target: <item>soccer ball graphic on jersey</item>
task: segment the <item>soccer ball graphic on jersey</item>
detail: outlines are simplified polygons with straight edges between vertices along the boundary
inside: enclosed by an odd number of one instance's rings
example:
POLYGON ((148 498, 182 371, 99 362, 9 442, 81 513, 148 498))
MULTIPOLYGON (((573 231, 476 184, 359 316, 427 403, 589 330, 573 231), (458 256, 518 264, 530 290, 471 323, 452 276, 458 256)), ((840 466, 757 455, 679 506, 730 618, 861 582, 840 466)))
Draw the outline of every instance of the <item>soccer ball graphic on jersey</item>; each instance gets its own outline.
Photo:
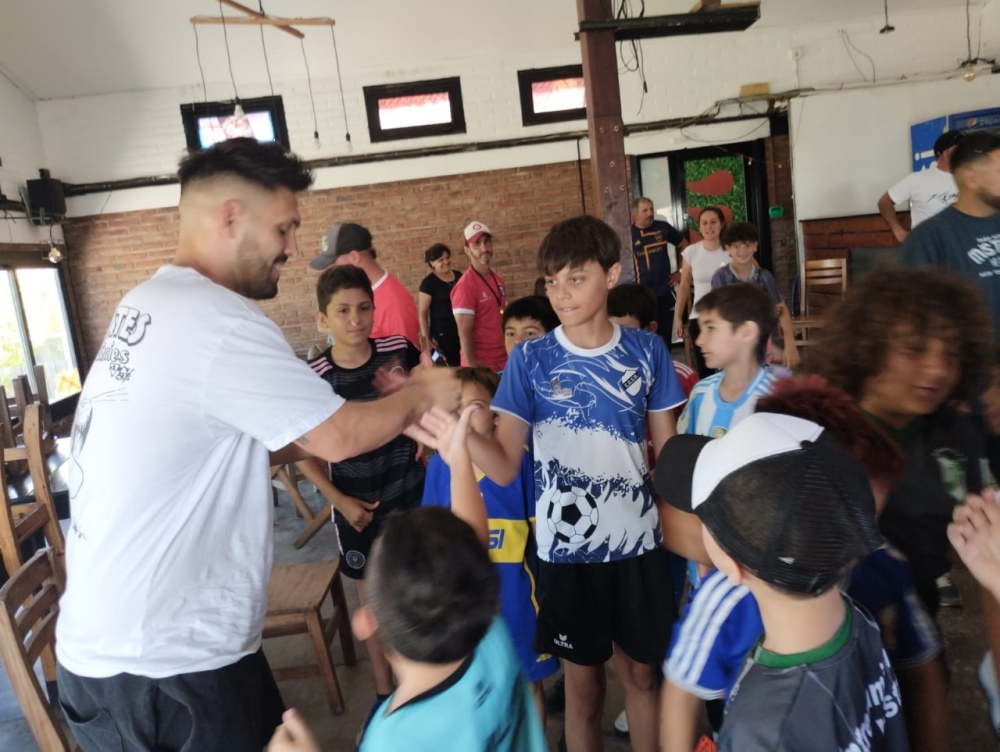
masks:
POLYGON ((573 544, 582 543, 592 535, 597 527, 599 516, 597 505, 589 493, 576 487, 560 486, 553 495, 552 503, 549 507, 547 522, 549 528, 558 541, 573 544))

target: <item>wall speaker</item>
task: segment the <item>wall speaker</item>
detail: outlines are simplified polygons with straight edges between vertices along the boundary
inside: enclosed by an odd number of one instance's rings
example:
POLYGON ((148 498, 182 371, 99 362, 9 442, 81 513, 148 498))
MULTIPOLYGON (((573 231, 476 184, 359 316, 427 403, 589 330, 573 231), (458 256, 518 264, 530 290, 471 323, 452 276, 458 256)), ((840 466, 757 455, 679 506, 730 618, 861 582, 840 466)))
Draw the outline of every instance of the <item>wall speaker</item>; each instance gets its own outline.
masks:
POLYGON ((40 178, 27 181, 29 211, 31 220, 35 225, 47 225, 56 223, 63 220, 66 214, 66 205, 63 182, 51 178, 49 171, 45 169, 40 169, 40 178))

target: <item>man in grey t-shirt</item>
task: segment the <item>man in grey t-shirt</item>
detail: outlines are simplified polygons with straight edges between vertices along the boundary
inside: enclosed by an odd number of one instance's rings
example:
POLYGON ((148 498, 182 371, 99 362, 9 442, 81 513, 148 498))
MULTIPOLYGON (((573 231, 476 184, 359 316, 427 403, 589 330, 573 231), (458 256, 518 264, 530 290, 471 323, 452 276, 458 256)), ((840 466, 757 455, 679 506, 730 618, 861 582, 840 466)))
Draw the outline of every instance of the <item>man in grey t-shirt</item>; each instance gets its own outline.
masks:
POLYGON ((902 248, 902 262, 914 266, 939 266, 974 278, 981 287, 994 318, 995 327, 1000 325, 1000 135, 988 132, 970 134, 960 142, 952 154, 951 163, 959 194, 955 203, 921 224, 910 233, 902 248))

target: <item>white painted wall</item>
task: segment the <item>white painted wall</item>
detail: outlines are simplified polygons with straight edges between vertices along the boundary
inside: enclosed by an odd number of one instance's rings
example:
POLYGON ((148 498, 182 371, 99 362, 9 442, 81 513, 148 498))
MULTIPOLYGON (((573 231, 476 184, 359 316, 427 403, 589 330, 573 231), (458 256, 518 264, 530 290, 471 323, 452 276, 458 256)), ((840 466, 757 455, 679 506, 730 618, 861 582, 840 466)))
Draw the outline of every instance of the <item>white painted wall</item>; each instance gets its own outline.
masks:
MULTIPOLYGON (((0 163, 0 191, 10 200, 20 200, 20 193, 26 193, 26 179, 38 177, 38 169, 47 166, 36 110, 35 104, 0 74, 0 163)), ((48 242, 49 229, 34 227, 21 213, 0 214, 0 243, 21 243, 48 242)), ((61 238, 61 231, 56 237, 61 238)))
MULTIPOLYGON (((490 17, 488 28, 470 28, 466 15, 436 15, 433 36, 415 33, 420 19, 401 7, 402 16, 381 10, 391 20, 377 47, 342 55, 347 116, 356 154, 423 146, 496 140, 585 128, 584 122, 524 128, 521 124, 516 82, 517 69, 579 62, 580 54, 564 4, 527 24, 523 14, 508 13, 490 17), (364 85, 443 77, 461 75, 468 133, 462 135, 370 145, 361 92, 364 85)), ((862 81, 837 31, 845 27, 854 45, 871 55, 880 81, 952 68, 966 55, 964 7, 952 7, 893 14, 895 34, 879 36, 880 19, 872 17, 841 25, 829 23, 790 27, 763 25, 740 34, 648 40, 642 44, 648 91, 643 98, 638 74, 621 73, 623 113, 627 124, 690 117, 710 109, 717 100, 738 96, 741 83, 768 82, 774 92, 803 86, 828 87, 862 81), (797 66, 788 53, 793 46, 804 53, 797 66)), ((54 177, 77 183, 171 174, 184 145, 178 105, 204 98, 200 85, 38 102, 37 107, 43 142, 54 177)), ((814 97, 792 110, 794 118, 805 112, 795 136, 796 197, 810 214, 830 203, 831 169, 861 195, 898 177, 906 162, 887 159, 891 150, 879 149, 880 159, 865 167, 864 188, 855 188, 857 163, 848 155, 826 164, 824 131, 841 136, 856 128, 850 142, 871 141, 882 144, 908 141, 908 130, 899 135, 898 121, 909 125, 911 115, 896 111, 903 87, 870 93, 867 109, 845 108, 832 93, 814 97)), ((576 144, 566 143, 319 170, 316 187, 352 185, 576 159, 576 144)), ((336 79, 330 65, 312 65, 320 143, 314 143, 312 113, 305 79, 274 81, 284 100, 292 148, 307 159, 344 155, 343 117, 336 79)), ((640 134, 626 140, 631 154, 651 154, 710 143, 739 141, 768 135, 766 120, 640 134)), ((150 189, 71 200, 70 212, 77 215, 167 205, 176 201, 176 190, 150 189)), ((209 99, 231 99, 232 89, 219 65, 206 65, 209 99)), ((985 10, 982 32, 985 42, 998 37, 1000 12, 985 10)), ((243 98, 268 94, 267 84, 240 81, 240 61, 236 61, 237 80, 243 98)), ((218 40, 203 32, 203 55, 218 61, 218 40)), ((194 38, 176 48, 179 59, 194 56, 194 38)), ((868 61, 854 53, 862 72, 870 77, 868 61)), ((867 213, 866 197, 849 205, 867 213)), ((972 85, 971 92, 994 85, 986 81, 972 85)), ((338 31, 346 37, 349 25, 338 20, 338 31)), ((977 40, 978 18, 974 18, 973 39, 977 40)), ((319 44, 310 36, 307 51, 319 44)), ((994 54, 987 42, 981 54, 994 54)))
POLYGON ((793 152, 793 176, 797 216, 799 220, 877 213, 877 201, 884 192, 911 171, 910 126, 940 116, 1000 106, 1000 76, 983 76, 970 83, 962 79, 901 85, 885 88, 840 92, 792 101, 791 120, 793 152))

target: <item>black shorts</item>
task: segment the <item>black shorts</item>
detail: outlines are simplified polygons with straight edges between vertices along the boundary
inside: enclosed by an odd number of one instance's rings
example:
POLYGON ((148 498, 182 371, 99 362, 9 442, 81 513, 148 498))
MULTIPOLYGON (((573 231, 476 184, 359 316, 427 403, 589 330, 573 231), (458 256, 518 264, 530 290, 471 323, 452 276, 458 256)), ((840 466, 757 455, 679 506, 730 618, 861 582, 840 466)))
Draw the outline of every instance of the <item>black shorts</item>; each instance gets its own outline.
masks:
POLYGON ((74 675, 59 664, 57 674, 61 706, 77 741, 84 749, 101 751, 147 749, 231 750, 235 752, 259 752, 269 742, 285 708, 263 652, 259 650, 230 665, 218 669, 155 679, 123 673, 105 678, 90 678, 74 675))
POLYGON ((611 658, 615 644, 635 662, 657 666, 664 660, 671 635, 671 628, 678 615, 672 588, 668 555, 664 549, 656 549, 636 557, 598 564, 553 564, 540 561, 537 586, 538 614, 534 650, 539 653, 552 653, 577 665, 599 665, 611 658))
POLYGON ((340 573, 346 577, 357 580, 364 579, 364 573, 372 545, 379 532, 386 515, 382 514, 375 515, 371 523, 359 532, 338 512, 334 510, 334 519, 340 550, 340 573))

